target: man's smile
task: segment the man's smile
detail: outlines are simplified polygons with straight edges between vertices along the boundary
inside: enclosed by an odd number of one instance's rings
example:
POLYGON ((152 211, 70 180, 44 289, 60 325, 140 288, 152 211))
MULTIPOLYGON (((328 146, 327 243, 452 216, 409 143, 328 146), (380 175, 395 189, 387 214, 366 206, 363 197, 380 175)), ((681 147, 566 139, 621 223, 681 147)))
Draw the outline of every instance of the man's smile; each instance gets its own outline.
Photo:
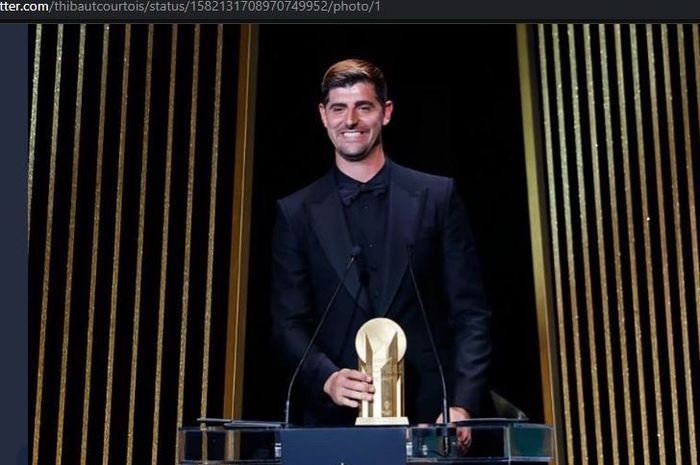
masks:
POLYGON ((365 132, 364 131, 356 130, 350 130, 346 131, 341 131, 341 134, 344 138, 349 139, 357 139, 362 136, 365 132))

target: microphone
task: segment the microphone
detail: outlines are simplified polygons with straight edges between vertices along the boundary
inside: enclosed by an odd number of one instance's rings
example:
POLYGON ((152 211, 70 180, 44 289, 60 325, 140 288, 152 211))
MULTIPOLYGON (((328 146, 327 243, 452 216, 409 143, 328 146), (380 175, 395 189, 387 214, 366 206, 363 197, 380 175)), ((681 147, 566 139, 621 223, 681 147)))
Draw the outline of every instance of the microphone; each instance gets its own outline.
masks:
POLYGON ((287 393, 285 405, 285 419, 284 426, 289 427, 290 403, 292 390, 294 383, 307 356, 328 314, 331 307, 335 300, 340 289, 344 282, 350 268, 357 258, 361 251, 361 246, 354 245, 350 252, 350 258, 336 287, 318 323, 314 332, 309 341, 294 371, 289 383, 287 393))
POLYGON ((445 433, 443 437, 443 443, 445 455, 449 455, 449 438, 447 434, 447 427, 450 422, 449 411, 447 400, 447 396, 446 383, 443 368, 438 354, 437 349, 428 320, 426 311, 422 299, 417 282, 412 264, 412 260, 414 249, 413 244, 407 244, 408 262, 408 268, 412 283, 417 299, 427 334, 438 368, 441 384, 443 396, 442 400, 443 402, 442 409, 443 423, 445 426, 445 433))

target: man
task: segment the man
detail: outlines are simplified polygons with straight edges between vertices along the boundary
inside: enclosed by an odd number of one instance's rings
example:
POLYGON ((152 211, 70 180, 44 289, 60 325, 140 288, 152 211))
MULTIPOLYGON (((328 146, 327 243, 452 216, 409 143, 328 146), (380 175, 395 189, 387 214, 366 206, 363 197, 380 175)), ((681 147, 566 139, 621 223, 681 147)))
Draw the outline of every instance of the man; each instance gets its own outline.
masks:
POLYGON ((272 311, 274 335, 289 366, 296 366, 350 259, 351 249, 360 250, 298 376, 304 394, 294 400, 303 403, 305 424, 353 424, 361 399, 371 400, 374 389, 371 378, 356 370, 357 360, 353 338, 366 320, 382 316, 396 321, 406 334, 408 344, 405 357, 406 411, 411 423, 442 422, 442 391, 439 374, 408 269, 411 260, 446 377, 451 421, 465 420, 478 413, 485 387, 490 355, 489 313, 482 288, 476 253, 465 210, 453 180, 411 170, 389 160, 384 152, 381 133, 392 117, 393 103, 387 99, 387 88, 382 72, 370 62, 352 59, 333 64, 323 77, 319 113, 335 150, 335 167, 314 183, 278 201, 273 243, 272 311))

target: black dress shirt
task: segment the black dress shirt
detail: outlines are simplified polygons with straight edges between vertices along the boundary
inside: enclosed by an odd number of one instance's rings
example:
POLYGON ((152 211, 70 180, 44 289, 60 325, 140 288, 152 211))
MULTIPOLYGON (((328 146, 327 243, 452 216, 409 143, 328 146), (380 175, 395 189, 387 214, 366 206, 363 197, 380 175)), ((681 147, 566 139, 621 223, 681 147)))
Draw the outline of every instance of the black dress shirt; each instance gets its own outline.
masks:
POLYGON ((379 311, 379 306, 383 284, 383 270, 382 265, 385 247, 387 208, 387 198, 390 181, 390 169, 386 163, 378 173, 366 183, 362 183, 346 175, 336 168, 336 180, 344 209, 346 221, 352 241, 361 247, 361 252, 357 260, 361 283, 364 290, 368 295, 371 306, 369 310, 373 314, 379 311))

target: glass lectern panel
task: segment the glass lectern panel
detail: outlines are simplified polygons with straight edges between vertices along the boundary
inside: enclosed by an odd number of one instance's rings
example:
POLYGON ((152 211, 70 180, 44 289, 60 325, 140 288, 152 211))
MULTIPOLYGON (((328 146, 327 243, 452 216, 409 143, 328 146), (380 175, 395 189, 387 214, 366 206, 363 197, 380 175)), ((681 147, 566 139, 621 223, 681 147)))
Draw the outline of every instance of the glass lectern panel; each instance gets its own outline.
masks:
MULTIPOLYGON (((398 435, 398 440, 405 436, 406 462, 411 465, 434 464, 479 464, 502 463, 517 464, 550 462, 553 454, 553 432, 550 426, 526 422, 494 419, 496 420, 474 420, 462 423, 458 426, 446 426, 404 427, 405 435, 398 435), (468 447, 460 447, 457 440, 459 428, 469 428, 471 440, 468 447)), ((288 460, 284 460, 284 440, 279 427, 245 428, 228 428, 224 425, 179 428, 178 433, 178 460, 180 465, 287 465, 288 460)), ((342 438, 334 435, 348 434, 348 429, 324 428, 322 434, 316 434, 323 447, 342 442, 342 438)), ((303 431, 302 427, 288 427, 303 431)), ((357 428, 384 428, 379 426, 357 428)))
POLYGON ((476 421, 472 423, 466 421, 464 428, 469 428, 469 441, 467 447, 460 446, 457 440, 457 427, 432 426, 408 428, 407 451, 407 462, 411 464, 436 463, 469 463, 473 464, 490 463, 547 463, 552 459, 553 443, 552 430, 550 426, 522 422, 496 421, 491 422, 476 421))
POLYGON ((180 428, 178 432, 178 456, 180 465, 273 465, 279 463, 279 445, 276 431, 268 429, 228 429, 222 426, 209 426, 204 428, 196 427, 190 427, 180 428))

